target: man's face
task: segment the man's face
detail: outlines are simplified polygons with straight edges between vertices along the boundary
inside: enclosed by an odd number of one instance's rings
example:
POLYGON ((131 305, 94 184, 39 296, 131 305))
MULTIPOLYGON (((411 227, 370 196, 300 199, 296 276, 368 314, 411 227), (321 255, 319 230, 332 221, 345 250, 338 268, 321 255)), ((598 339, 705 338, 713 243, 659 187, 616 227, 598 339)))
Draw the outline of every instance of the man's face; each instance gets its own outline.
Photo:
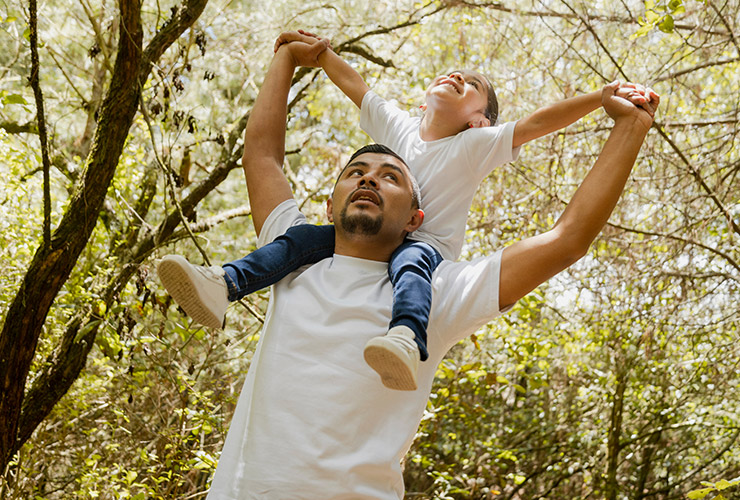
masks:
POLYGON ((412 231, 416 228, 408 228, 409 219, 419 210, 412 207, 412 185, 408 168, 399 160, 391 155, 375 153, 366 153, 356 157, 341 173, 336 183, 332 197, 328 204, 328 215, 330 220, 334 222, 337 230, 349 235, 403 238, 406 232, 412 231))
MULTIPOLYGON (((431 83, 426 92, 426 106, 430 109, 442 110, 448 113, 453 113, 463 122, 470 123, 485 118, 485 112, 488 102, 488 88, 485 77, 475 71, 463 70, 444 75, 437 76, 431 83)), ((489 121, 486 125, 490 125, 489 121)))

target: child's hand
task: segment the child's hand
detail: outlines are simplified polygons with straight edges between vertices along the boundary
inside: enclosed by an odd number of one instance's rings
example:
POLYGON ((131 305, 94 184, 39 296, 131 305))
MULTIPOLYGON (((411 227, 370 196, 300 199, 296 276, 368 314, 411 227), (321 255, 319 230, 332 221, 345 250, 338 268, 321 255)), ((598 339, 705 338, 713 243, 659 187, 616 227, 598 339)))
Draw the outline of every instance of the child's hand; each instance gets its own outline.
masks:
POLYGON ((626 83, 621 85, 619 81, 615 81, 605 86, 602 91, 602 104, 605 110, 612 118, 616 120, 623 117, 635 117, 641 123, 649 128, 652 124, 653 118, 660 101, 659 95, 649 88, 638 84, 626 83))
POLYGON ((628 100, 633 104, 646 110, 652 116, 654 112, 654 108, 658 106, 656 102, 654 106, 649 106, 648 104, 657 99, 659 102, 659 96, 651 89, 642 85, 629 82, 620 83, 615 93, 615 96, 628 100))
POLYGON ((277 52, 281 47, 285 46, 290 52, 296 64, 300 66, 311 67, 319 67, 318 56, 330 45, 328 39, 323 39, 310 34, 306 34, 301 31, 296 31, 282 33, 277 39, 274 46, 274 51, 277 52))
POLYGON ((281 33, 274 45, 274 52, 276 52, 280 46, 294 41, 298 41, 312 44, 313 43, 318 40, 325 40, 327 43, 329 48, 331 48, 331 44, 329 39, 320 37, 312 33, 300 29, 297 31, 290 31, 281 33))

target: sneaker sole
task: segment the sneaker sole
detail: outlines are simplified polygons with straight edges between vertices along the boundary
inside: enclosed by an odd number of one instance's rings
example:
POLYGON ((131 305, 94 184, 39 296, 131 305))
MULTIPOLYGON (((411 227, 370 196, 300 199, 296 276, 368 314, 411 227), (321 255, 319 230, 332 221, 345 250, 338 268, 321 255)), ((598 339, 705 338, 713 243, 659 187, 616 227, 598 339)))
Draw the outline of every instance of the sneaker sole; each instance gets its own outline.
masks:
POLYGON ((204 326, 219 329, 223 327, 223 322, 217 317, 206 307, 199 296, 195 285, 187 272, 176 261, 161 261, 157 268, 158 274, 160 279, 167 291, 192 320, 204 326))
POLYGON ((411 370, 392 352, 384 348, 377 346, 367 346, 364 351, 364 358, 368 365, 372 368, 380 375, 382 384, 391 389, 405 391, 412 391, 417 389, 411 370))

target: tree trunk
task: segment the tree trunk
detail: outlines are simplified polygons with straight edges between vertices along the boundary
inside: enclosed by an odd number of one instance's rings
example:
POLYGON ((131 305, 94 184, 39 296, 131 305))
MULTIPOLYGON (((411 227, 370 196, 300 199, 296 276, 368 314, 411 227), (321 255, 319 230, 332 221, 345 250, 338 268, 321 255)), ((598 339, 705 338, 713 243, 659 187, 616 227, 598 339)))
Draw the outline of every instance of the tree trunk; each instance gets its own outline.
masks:
POLYGON ((616 384, 614 397, 612 407, 608 437, 607 478, 605 496, 606 500, 616 500, 618 492, 617 474, 619 459, 619 454, 621 450, 620 442, 623 416, 623 399, 626 385, 627 374, 625 368, 617 366, 616 384))
POLYGON ((80 373, 94 340, 95 328, 80 338, 66 336, 57 358, 62 380, 44 379, 42 385, 54 384, 53 396, 37 409, 26 406, 25 410, 35 416, 31 420, 35 425, 25 426, 22 438, 17 433, 27 377, 41 331, 55 297, 66 281, 93 232, 139 104, 143 84, 147 78, 152 64, 202 13, 207 0, 189 0, 157 34, 146 49, 142 50, 143 31, 141 25, 140 2, 136 0, 120 0, 120 33, 116 61, 109 88, 100 111, 100 118, 82 178, 52 238, 50 247, 39 247, 33 258, 18 292, 8 310, 0 337, 0 456, 0 470, 4 470, 14 454, 80 373))

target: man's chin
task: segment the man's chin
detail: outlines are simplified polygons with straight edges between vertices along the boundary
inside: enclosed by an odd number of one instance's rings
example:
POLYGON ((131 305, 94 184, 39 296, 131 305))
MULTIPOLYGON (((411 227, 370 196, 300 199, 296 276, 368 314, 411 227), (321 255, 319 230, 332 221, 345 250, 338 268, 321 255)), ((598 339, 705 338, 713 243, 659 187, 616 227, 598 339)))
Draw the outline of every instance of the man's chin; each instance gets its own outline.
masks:
POLYGON ((356 214, 347 214, 345 209, 340 215, 340 224, 345 233, 355 235, 373 236, 379 233, 383 225, 383 219, 382 215, 372 216, 366 213, 361 212, 356 214))

